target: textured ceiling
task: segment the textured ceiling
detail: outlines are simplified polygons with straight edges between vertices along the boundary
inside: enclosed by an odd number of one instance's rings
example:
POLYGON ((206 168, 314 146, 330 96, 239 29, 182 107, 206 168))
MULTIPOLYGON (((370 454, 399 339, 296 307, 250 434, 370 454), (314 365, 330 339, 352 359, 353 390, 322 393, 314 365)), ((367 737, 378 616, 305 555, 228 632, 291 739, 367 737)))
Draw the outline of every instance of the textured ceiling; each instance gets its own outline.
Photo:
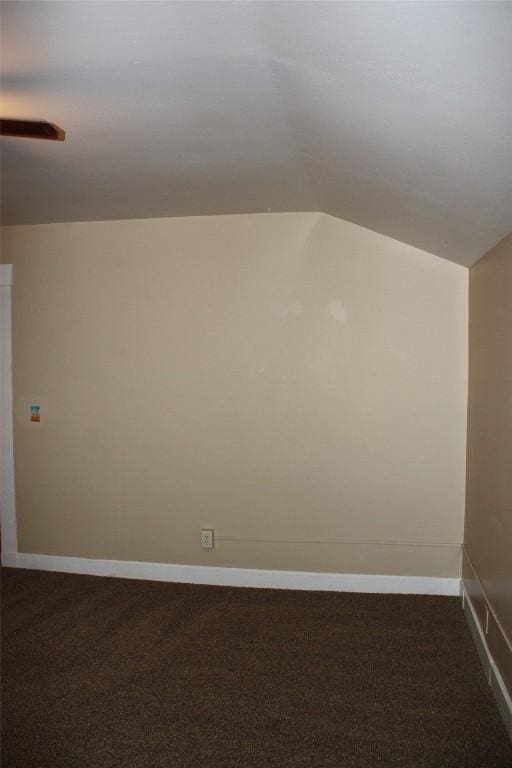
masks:
POLYGON ((60 124, 68 131, 65 143, 2 138, 3 224, 269 211, 325 211, 466 265, 472 263, 512 229, 512 2, 375 2, 20 2, 2 3, 2 116, 41 117, 60 124))

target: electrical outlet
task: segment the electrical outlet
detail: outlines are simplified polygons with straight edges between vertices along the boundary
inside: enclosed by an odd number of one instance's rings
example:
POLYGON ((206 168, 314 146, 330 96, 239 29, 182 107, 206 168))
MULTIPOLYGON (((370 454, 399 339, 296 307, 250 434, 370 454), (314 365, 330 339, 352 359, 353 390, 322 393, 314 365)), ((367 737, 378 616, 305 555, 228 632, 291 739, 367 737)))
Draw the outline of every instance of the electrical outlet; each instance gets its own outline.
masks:
POLYGON ((209 550, 214 548, 214 533, 213 529, 201 529, 201 545, 202 549, 205 549, 209 550))

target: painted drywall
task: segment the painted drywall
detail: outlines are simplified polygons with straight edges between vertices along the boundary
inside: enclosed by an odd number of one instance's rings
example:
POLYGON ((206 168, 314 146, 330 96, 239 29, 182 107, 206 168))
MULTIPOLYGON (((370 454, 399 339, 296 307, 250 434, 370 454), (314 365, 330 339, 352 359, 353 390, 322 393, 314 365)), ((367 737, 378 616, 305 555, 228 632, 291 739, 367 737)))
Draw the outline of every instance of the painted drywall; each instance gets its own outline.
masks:
POLYGON ((459 576, 463 527, 467 386, 467 269, 365 229, 320 213, 223 216, 6 227, 4 231, 4 258, 14 264, 13 309, 16 493, 20 552, 192 564, 384 574, 459 576), (217 544, 212 552, 201 551, 199 530, 214 527, 217 544), (41 404, 41 423, 30 423, 30 404, 41 404))
MULTIPOLYGON (((467 474, 467 506, 465 530, 465 546, 489 603, 511 644, 512 640, 512 233, 471 268, 469 284, 469 384, 467 474)), ((512 655, 510 661, 510 680, 512 684, 512 655)))

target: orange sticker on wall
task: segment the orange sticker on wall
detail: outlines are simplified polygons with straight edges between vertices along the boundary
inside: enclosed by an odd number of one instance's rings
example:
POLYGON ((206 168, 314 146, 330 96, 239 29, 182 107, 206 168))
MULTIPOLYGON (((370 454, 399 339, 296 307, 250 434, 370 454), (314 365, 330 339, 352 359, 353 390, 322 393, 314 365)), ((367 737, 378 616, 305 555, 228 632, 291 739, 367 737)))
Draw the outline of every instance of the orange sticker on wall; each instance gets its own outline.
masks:
POLYGON ((31 414, 31 422, 40 422, 41 418, 40 417, 40 406, 38 405, 32 405, 30 406, 31 414))

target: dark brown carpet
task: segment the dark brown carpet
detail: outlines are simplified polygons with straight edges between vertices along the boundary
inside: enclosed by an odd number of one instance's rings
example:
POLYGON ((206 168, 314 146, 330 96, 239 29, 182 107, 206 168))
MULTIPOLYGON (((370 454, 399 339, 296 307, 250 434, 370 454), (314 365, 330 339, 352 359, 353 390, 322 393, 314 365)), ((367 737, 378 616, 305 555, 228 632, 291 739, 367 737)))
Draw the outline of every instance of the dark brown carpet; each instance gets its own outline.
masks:
POLYGON ((3 768, 300 768, 509 768, 512 764, 512 748, 488 688, 458 600, 450 598, 277 591, 191 586, 3 569, 3 768))

